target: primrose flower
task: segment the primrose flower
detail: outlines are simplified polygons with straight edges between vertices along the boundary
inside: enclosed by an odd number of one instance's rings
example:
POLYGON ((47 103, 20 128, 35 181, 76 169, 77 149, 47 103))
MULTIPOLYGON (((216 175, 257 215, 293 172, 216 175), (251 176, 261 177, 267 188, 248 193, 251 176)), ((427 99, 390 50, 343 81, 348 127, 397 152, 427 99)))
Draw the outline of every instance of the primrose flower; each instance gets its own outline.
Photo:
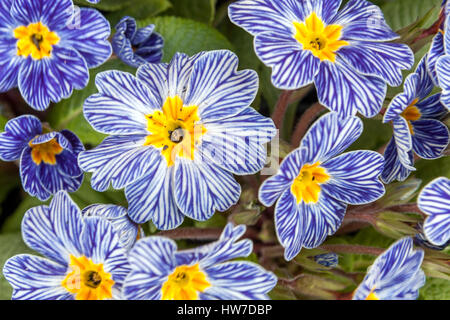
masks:
POLYGON ((254 43, 256 53, 263 63, 272 68, 272 82, 277 89, 294 90, 314 82, 320 103, 343 116, 355 115, 358 111, 366 117, 372 117, 379 113, 386 94, 387 83, 393 87, 402 84, 402 70, 411 68, 414 62, 413 52, 406 45, 390 42, 398 37, 385 22, 382 11, 376 6, 364 0, 350 0, 342 10, 338 11, 341 5, 342 0, 314 0, 292 1, 262 0, 241 0, 229 5, 229 16, 231 21, 256 37, 254 43))
POLYGON ((177 251, 176 243, 170 239, 156 236, 149 237, 139 240, 129 253, 129 262, 132 269, 126 279, 123 292, 125 298, 131 300, 217 300, 255 300, 268 299, 267 293, 276 285, 277 279, 274 274, 265 270, 255 263, 244 261, 229 260, 248 256, 252 251, 252 243, 249 239, 237 241, 244 233, 246 228, 242 225, 235 227, 229 223, 225 228, 219 240, 213 243, 189 250, 177 251))
POLYGON ((27 246, 35 250, 46 258, 27 254, 15 255, 7 261, 3 269, 3 274, 13 288, 12 300, 90 300, 121 299, 121 288, 126 275, 130 272, 125 250, 119 243, 119 237, 112 224, 99 217, 83 217, 81 212, 65 191, 56 193, 49 206, 43 206, 35 207, 27 211, 22 222, 22 233, 23 239, 27 246))
POLYGON ((70 192, 76 191, 81 185, 83 178, 83 173, 79 167, 77 161, 78 154, 84 150, 84 146, 76 135, 67 129, 60 132, 51 132, 43 127, 39 119, 31 115, 23 115, 7 122, 4 132, 0 134, 0 158, 4 161, 13 161, 20 160, 20 174, 24 190, 32 196, 38 197, 42 202, 46 200, 52 195, 61 190, 66 190, 70 192))
POLYGON ((382 179, 385 183, 389 183, 396 179, 403 182, 415 168, 413 166, 413 151, 422 159, 435 159, 441 157, 449 142, 449 132, 447 126, 439 120, 448 112, 440 101, 441 93, 429 96, 434 86, 433 82, 426 68, 426 55, 420 62, 415 73, 409 75, 405 81, 404 92, 396 96, 388 107, 384 116, 383 122, 387 123, 392 121, 394 134, 384 153, 386 164, 382 175, 382 179))
POLYGON ((151 24, 144 28, 138 29, 135 19, 128 17, 123 17, 116 26, 116 32, 112 40, 112 47, 114 52, 122 61, 131 66, 137 68, 141 65, 147 63, 158 63, 162 60, 164 41, 162 36, 155 32, 154 33, 155 25, 151 24))
POLYGON ((423 227, 424 233, 426 237, 432 244, 440 246, 446 244, 450 239, 450 179, 444 177, 440 177, 429 183, 420 193, 418 199, 418 208, 428 216, 425 220, 423 227))
MULTIPOLYGON (((442 88, 442 92, 441 101, 446 107, 448 112, 450 109, 450 29, 450 14, 447 18, 445 30, 446 30, 442 37, 444 37, 443 42, 444 40, 443 46, 441 46, 443 52, 438 58, 436 64, 435 70, 437 74, 438 81, 438 85, 442 88)), ((450 11, 450 3, 447 6, 450 11)))
POLYGON ((258 78, 256 72, 249 70, 237 71, 238 60, 235 54, 226 50, 199 53, 191 58, 183 54, 176 54, 169 64, 145 64, 138 69, 136 77, 128 73, 113 71, 100 73, 95 80, 100 92, 88 98, 84 105, 84 115, 95 130, 109 135, 97 148, 81 153, 79 157, 80 168, 88 172, 93 172, 91 183, 93 188, 99 191, 105 191, 111 182, 114 189, 125 188, 125 194, 129 204, 128 212, 133 222, 142 223, 151 220, 158 229, 173 229, 181 224, 185 216, 202 221, 209 219, 216 210, 225 211, 238 201, 241 189, 232 174, 254 174, 263 168, 266 158, 266 150, 263 144, 268 142, 276 135, 276 129, 271 119, 262 116, 249 106, 258 91, 258 78))
POLYGON ((420 268, 423 260, 424 254, 423 250, 414 250, 412 238, 408 237, 397 241, 374 261, 374 263, 370 266, 364 279, 355 292, 353 296, 353 300, 414 300, 418 298, 419 290, 425 283, 425 274, 420 268))
POLYGON ((0 92, 5 92, 15 87, 19 88, 22 96, 31 107, 40 111, 45 110, 49 105, 51 101, 56 102, 69 97, 74 89, 82 89, 88 84, 89 76, 89 68, 97 67, 106 61, 111 54, 111 46, 107 40, 110 34, 110 27, 108 22, 97 10, 84 8, 74 11, 72 0, 56 0, 52 1, 36 0, 1 0, 0 5, 0 36, 2 43, 0 50, 0 69, 2 73, 0 80, 0 92))
POLYGON ((302 247, 309 248, 314 248, 320 245, 328 235, 334 234, 343 220, 347 204, 358 205, 373 202, 385 194, 384 185, 377 179, 383 169, 384 161, 381 155, 372 151, 353 151, 339 155, 352 144, 361 135, 363 128, 362 121, 358 117, 341 118, 335 113, 328 113, 317 120, 310 129, 297 149, 291 152, 283 161, 277 174, 264 181, 259 190, 259 199, 261 203, 268 207, 273 205, 278 198, 275 208, 275 225, 279 241, 285 249, 285 260, 291 260, 299 253, 302 247))
POLYGON ((137 239, 143 237, 143 231, 141 227, 133 222, 129 217, 126 208, 119 206, 113 205, 109 205, 95 204, 87 207, 82 210, 83 216, 87 217, 96 216, 105 219, 112 224, 112 225, 119 237, 119 241, 122 246, 128 250, 134 245, 137 239))

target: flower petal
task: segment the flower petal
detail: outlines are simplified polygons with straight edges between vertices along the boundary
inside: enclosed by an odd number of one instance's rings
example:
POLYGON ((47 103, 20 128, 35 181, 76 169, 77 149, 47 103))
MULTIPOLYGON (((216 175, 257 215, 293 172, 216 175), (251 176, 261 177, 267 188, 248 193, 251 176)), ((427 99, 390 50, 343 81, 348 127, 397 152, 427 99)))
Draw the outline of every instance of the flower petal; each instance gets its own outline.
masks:
POLYGON ((359 205, 369 203, 378 199, 384 195, 385 191, 384 185, 378 179, 383 169, 384 163, 384 159, 379 153, 372 151, 353 151, 341 155, 326 162, 322 165, 327 171, 332 179, 321 185, 322 190, 332 197, 340 201, 355 205, 359 205))
MULTIPOLYGON (((12 37, 8 37, 3 35, 3 31, 0 25, 0 70, 2 70, 2 76, 0 79, 0 92, 6 92, 18 86, 18 76, 19 72, 23 59, 23 58, 17 55, 17 39, 12 37)), ((12 34, 12 30, 8 29, 4 31, 12 34)), ((0 17, 3 12, 0 6, 0 17)), ((0 22, 1 24, 1 17, 0 22)))
POLYGON ((157 101, 159 106, 163 106, 165 100, 168 96, 169 92, 168 83, 168 73, 169 65, 165 63, 149 63, 142 65, 138 68, 136 76, 140 80, 148 86, 157 101))
POLYGON ((450 109, 450 56, 445 56, 440 58, 437 62, 436 66, 437 74, 438 72, 439 85, 443 90, 441 97, 441 102, 446 106, 449 111, 450 109))
POLYGON ((445 55, 444 42, 444 38, 441 32, 438 32, 434 38, 433 39, 430 50, 429 49, 427 60, 427 68, 429 73, 432 78, 435 85, 439 85, 438 74, 437 69, 436 71, 437 63, 438 59, 445 55))
MULTIPOLYGON (((401 181, 405 181, 406 179, 414 168, 410 166, 405 166, 400 160, 398 153, 402 152, 396 147, 395 138, 393 137, 388 144, 386 148, 384 153, 385 163, 383 171, 381 175, 381 180, 386 184, 388 184, 395 180, 401 181)), ((407 155, 402 155, 402 157, 407 157, 408 161, 412 165, 414 161, 413 153, 414 152, 410 151, 405 154, 407 155)))
POLYGON ((22 185, 25 191, 31 195, 37 197, 40 201, 45 201, 52 195, 42 184, 40 180, 37 176, 38 167, 32 159, 31 154, 31 148, 27 146, 23 151, 20 160, 20 174, 22 185))
POLYGON ((383 123, 387 123, 399 117, 402 112, 410 105, 411 105, 415 98, 417 98, 417 88, 420 80, 419 75, 413 73, 408 76, 405 81, 404 88, 403 92, 395 96, 389 105, 386 111, 383 119, 383 123))
POLYGON ((420 157, 424 159, 435 159, 441 157, 449 142, 449 131, 446 125, 441 122, 437 120, 431 119, 426 120, 419 120, 413 122, 413 126, 414 134, 412 139, 413 143, 413 149, 416 154, 420 157))

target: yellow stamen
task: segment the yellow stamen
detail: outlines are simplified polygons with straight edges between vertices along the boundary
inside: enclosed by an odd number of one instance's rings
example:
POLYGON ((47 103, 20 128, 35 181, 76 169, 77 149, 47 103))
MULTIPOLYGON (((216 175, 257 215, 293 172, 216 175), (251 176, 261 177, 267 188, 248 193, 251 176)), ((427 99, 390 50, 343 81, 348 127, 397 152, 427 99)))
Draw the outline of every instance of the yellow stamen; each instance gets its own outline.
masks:
POLYGON ((419 109, 416 106, 419 100, 417 97, 401 114, 402 117, 406 120, 411 134, 415 134, 414 133, 413 127, 411 121, 416 121, 420 119, 421 117, 421 113, 419 109))
POLYGON ((112 287, 115 283, 110 273, 105 272, 103 268, 103 264, 94 264, 92 260, 84 256, 79 257, 77 258, 72 255, 70 257, 70 262, 69 266, 72 270, 61 283, 64 288, 75 295, 76 300, 102 300, 112 298, 112 287))
POLYGON ((14 31, 14 37, 18 39, 17 44, 17 55, 22 56, 26 58, 31 55, 33 59, 38 60, 51 56, 52 46, 58 44, 60 40, 58 36, 55 32, 51 32, 47 27, 40 22, 36 23, 32 23, 27 26, 21 26, 17 27, 14 31))
POLYGON ((39 144, 33 144, 34 139, 29 142, 29 146, 32 148, 31 155, 32 159, 38 166, 42 161, 47 164, 56 165, 56 155, 62 153, 64 149, 60 146, 55 137, 47 142, 39 144))
POLYGON ((374 292, 375 288, 375 286, 370 292, 368 296, 367 296, 365 300, 380 300, 376 295, 374 292))
POLYGON ((320 166, 320 161, 312 165, 306 163, 301 169, 299 174, 294 181, 291 187, 291 190, 297 201, 298 204, 303 200, 306 204, 313 203, 317 203, 320 193, 321 189, 320 184, 327 182, 330 178, 325 169, 320 166))
POLYGON ((302 45, 304 50, 310 50, 312 54, 322 61, 327 60, 334 62, 336 61, 336 53, 341 47, 349 45, 348 41, 339 40, 341 36, 342 26, 338 25, 331 25, 325 26, 324 22, 313 12, 303 23, 297 22, 293 22, 296 32, 294 36, 297 41, 302 45))
POLYGON ((168 278, 162 287, 162 300, 198 300, 198 292, 202 292, 212 285, 208 281, 204 272, 200 270, 199 264, 198 263, 192 266, 183 265, 176 268, 172 274, 168 278))
POLYGON ((147 130, 151 133, 146 138, 145 145, 152 145, 161 150, 162 155, 166 158, 168 166, 173 166, 176 155, 193 160, 195 144, 206 131, 203 125, 199 124, 200 119, 198 115, 198 106, 184 106, 180 97, 176 96, 174 97, 169 97, 164 104, 161 111, 156 111, 146 116, 148 123, 147 130))

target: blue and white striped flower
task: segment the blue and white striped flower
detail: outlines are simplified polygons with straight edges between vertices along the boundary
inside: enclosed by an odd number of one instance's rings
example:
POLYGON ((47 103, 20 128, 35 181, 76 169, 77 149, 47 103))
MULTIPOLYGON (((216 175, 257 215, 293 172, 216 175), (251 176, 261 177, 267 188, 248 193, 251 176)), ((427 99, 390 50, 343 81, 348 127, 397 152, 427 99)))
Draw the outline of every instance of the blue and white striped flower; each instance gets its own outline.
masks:
POLYGON ((77 158, 80 152, 84 150, 84 146, 76 135, 67 129, 60 132, 51 132, 43 127, 39 119, 31 115, 23 115, 7 122, 4 132, 0 134, 0 158, 4 161, 13 161, 20 160, 20 174, 22 183, 24 190, 32 196, 36 197, 43 201, 47 200, 51 195, 61 190, 72 192, 76 191, 80 186, 84 176, 82 171, 78 165, 77 158))
POLYGON ((178 251, 175 242, 167 238, 155 236, 139 240, 129 253, 129 262, 132 269, 125 281, 123 292, 125 298, 131 300, 221 300, 257 300, 268 299, 267 293, 276 285, 277 279, 274 274, 265 270, 257 264, 245 261, 228 261, 234 259, 248 256, 252 251, 252 243, 249 239, 237 241, 244 233, 246 228, 242 225, 235 227, 229 223, 225 228, 219 240, 210 244, 193 249, 178 251))
POLYGON ((126 208, 115 205, 111 205, 95 204, 87 207, 82 210, 83 217, 89 217, 93 216, 103 218, 112 224, 115 230, 119 237, 119 241, 122 246, 128 250, 133 246, 138 239, 144 236, 143 230, 140 226, 136 224, 129 218, 126 208))
POLYGON ((19 88, 22 96, 31 107, 40 111, 45 110, 49 105, 51 101, 56 102, 69 97, 74 89, 82 89, 88 84, 89 76, 89 68, 97 67, 106 61, 111 54, 111 45, 107 40, 110 34, 110 27, 108 21, 95 9, 82 8, 75 11, 72 0, 1 0, 0 5, 0 37, 2 44, 0 48, 0 69, 2 73, 0 80, 0 92, 5 92, 15 87, 19 88))
MULTIPOLYGON (((435 37, 442 37, 443 44, 441 45, 440 50, 436 55, 436 66, 434 70, 437 75, 438 80, 438 84, 442 89, 442 94, 441 99, 442 103, 446 106, 448 111, 450 110, 450 15, 448 15, 445 26, 445 31, 443 35, 440 33, 435 37)), ((450 13, 450 3, 446 5, 450 13)))
POLYGON ((337 254, 333 253, 324 253, 326 254, 321 254, 314 256, 314 258, 315 262, 328 268, 335 268, 337 265, 338 267, 339 259, 339 258, 337 254))
POLYGON ((450 10, 450 3, 444 0, 441 7, 440 17, 443 17, 443 21, 439 28, 439 31, 433 39, 427 58, 427 69, 435 85, 439 87, 439 78, 437 72, 436 66, 439 59, 446 54, 445 46, 444 44, 448 26, 449 26, 447 21, 449 16, 450 10))
POLYGON ((418 298, 419 290, 425 283, 425 274, 420 268, 423 260, 424 254, 423 250, 414 250, 412 238, 408 237, 397 241, 374 261, 374 263, 370 266, 364 279, 355 292, 353 298, 355 300, 414 300, 418 298))
POLYGON ((320 103, 343 116, 355 115, 358 111, 366 117, 372 117, 379 113, 386 94, 387 84, 398 87, 402 82, 402 70, 411 68, 414 62, 413 52, 406 45, 390 42, 398 37, 385 22, 382 11, 376 6, 365 0, 350 0, 342 10, 338 11, 341 5, 342 0, 306 0, 300 1, 290 0, 286 1, 268 0, 241 0, 229 5, 229 14, 231 21, 255 36, 254 46, 257 56, 268 66, 272 68, 272 82, 278 89, 295 90, 314 82, 320 103))
POLYGON ((267 156, 264 145, 276 135, 276 129, 271 119, 262 116, 249 106, 258 91, 258 76, 253 70, 237 71, 238 59, 231 51, 221 50, 201 53, 191 57, 177 53, 169 64, 145 64, 138 69, 136 77, 128 73, 113 71, 101 73, 96 77, 96 84, 100 92, 88 98, 84 105, 84 115, 95 130, 110 135, 96 148, 79 154, 79 164, 84 171, 93 172, 91 183, 94 190, 105 191, 111 182, 114 189, 125 188, 125 194, 129 204, 128 212, 133 222, 142 223, 151 220, 158 229, 174 229, 182 223, 185 216, 202 221, 209 219, 216 210, 225 211, 238 201, 241 190, 233 175, 254 174, 263 168, 267 156))
POLYGON ((285 260, 291 260, 299 253, 302 247, 309 248, 314 248, 323 243, 327 236, 335 233, 343 220, 347 204, 358 205, 372 202, 383 196, 385 190, 383 185, 378 178, 383 169, 384 161, 381 155, 372 151, 354 151, 340 154, 361 136, 363 129, 362 121, 356 117, 341 118, 335 113, 328 113, 316 121, 305 136, 298 148, 290 153, 283 161, 277 174, 264 181, 259 190, 259 200, 267 207, 272 206, 278 198, 275 208, 275 225, 279 241, 285 249, 285 260))
POLYGON ((413 166, 413 152, 423 159, 435 159, 441 157, 449 142, 449 131, 446 125, 439 120, 448 112, 440 101, 441 94, 440 93, 429 96, 435 86, 426 68, 426 55, 420 62, 415 73, 410 74, 405 81, 404 92, 397 95, 392 101, 386 111, 383 121, 385 123, 392 122, 394 134, 384 153, 386 164, 382 175, 382 179, 385 183, 389 183, 396 179, 403 182, 415 168, 413 166))
POLYGON ((414 236, 413 240, 415 245, 434 250, 441 251, 445 249, 449 244, 450 246, 450 239, 449 237, 448 241, 441 245, 436 245, 430 242, 430 240, 425 236, 422 223, 418 223, 415 227, 418 231, 414 236))
POLYGON ((131 66, 137 68, 143 64, 148 63, 157 63, 161 62, 163 52, 164 40, 161 35, 156 32, 154 32, 155 26, 151 24, 144 28, 138 29, 135 19, 129 16, 122 18, 115 28, 116 32, 112 40, 112 47, 114 52, 122 61, 131 66))
POLYGON ((119 238, 112 224, 99 217, 83 217, 81 212, 65 191, 61 191, 55 195, 49 206, 34 207, 26 212, 22 222, 22 233, 23 239, 27 246, 36 251, 44 257, 27 254, 15 255, 7 261, 3 269, 3 274, 13 288, 12 300, 88 300, 121 299, 121 292, 123 281, 130 270, 128 264, 125 249, 120 245, 119 238))
POLYGON ((441 177, 434 180, 423 189, 419 195, 418 200, 418 208, 428 216, 425 220, 423 227, 424 233, 427 239, 434 245, 443 245, 450 240, 450 179, 445 177, 441 177))

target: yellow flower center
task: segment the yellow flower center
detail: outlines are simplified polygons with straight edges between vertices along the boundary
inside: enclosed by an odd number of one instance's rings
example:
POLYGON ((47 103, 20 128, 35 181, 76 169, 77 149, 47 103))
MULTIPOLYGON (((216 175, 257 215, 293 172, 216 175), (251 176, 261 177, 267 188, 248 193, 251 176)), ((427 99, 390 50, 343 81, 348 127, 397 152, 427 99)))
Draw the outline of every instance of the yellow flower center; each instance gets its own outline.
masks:
POLYGON ((77 258, 72 255, 70 257, 70 262, 69 266, 72 270, 62 282, 62 286, 70 292, 75 294, 76 300, 102 300, 112 298, 112 287, 115 282, 110 278, 112 277, 110 273, 106 273, 103 268, 103 264, 94 264, 91 259, 89 259, 84 256, 77 258))
POLYGON ((192 266, 183 265, 177 267, 162 286, 162 300, 198 300, 198 292, 202 292, 211 286, 206 277, 205 273, 201 271, 198 263, 192 266))
POLYGON ((148 123, 147 129, 151 134, 146 137, 145 145, 152 145, 157 148, 161 149, 161 153, 166 159, 169 166, 173 166, 176 155, 193 160, 195 144, 206 131, 203 125, 199 124, 198 106, 184 106, 180 97, 176 96, 174 97, 169 97, 164 104, 161 111, 156 111, 146 116, 148 123))
POLYGON ((47 164, 56 165, 56 155, 62 153, 64 149, 60 146, 55 137, 47 142, 40 144, 33 145, 32 143, 34 139, 29 142, 29 146, 32 148, 31 154, 32 160, 38 165, 40 165, 42 161, 47 164))
POLYGON ((306 163, 301 169, 299 174, 294 181, 291 187, 291 190, 297 201, 298 204, 303 200, 306 204, 313 203, 317 203, 320 193, 321 188, 320 184, 324 183, 330 179, 330 176, 326 172, 324 168, 320 167, 320 161, 312 165, 306 163))
POLYGON ((55 32, 51 32, 47 27, 40 22, 36 23, 32 23, 27 26, 21 26, 17 27, 14 31, 14 37, 18 39, 17 44, 17 55, 27 58, 30 54, 34 60, 39 60, 45 57, 50 57, 52 49, 52 46, 58 44, 60 40, 58 36, 55 32))
POLYGON ((336 61, 336 53, 341 47, 349 45, 348 41, 339 40, 341 36, 342 26, 338 25, 331 25, 325 26, 324 22, 313 12, 303 23, 297 22, 293 22, 296 32, 294 36, 297 41, 302 45, 304 50, 310 50, 312 54, 322 61, 327 60, 334 62, 336 61))
POLYGON ((420 119, 421 117, 421 113, 419 109, 415 106, 418 102, 419 100, 417 97, 401 114, 402 117, 407 121, 409 129, 411 134, 415 134, 414 133, 413 127, 411 121, 416 121, 420 119))
POLYGON ((374 287, 369 294, 365 299, 366 300, 380 300, 376 295, 374 292, 375 288, 376 287, 374 287))

